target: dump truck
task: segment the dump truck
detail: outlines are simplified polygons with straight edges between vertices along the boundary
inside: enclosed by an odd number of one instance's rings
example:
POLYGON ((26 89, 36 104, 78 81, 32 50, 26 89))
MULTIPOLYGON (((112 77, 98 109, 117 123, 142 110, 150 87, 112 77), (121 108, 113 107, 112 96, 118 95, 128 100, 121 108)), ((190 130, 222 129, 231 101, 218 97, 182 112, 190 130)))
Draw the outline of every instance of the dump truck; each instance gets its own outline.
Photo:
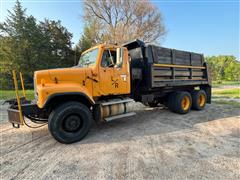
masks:
POLYGON ((91 48, 82 53, 78 65, 68 68, 35 71, 34 76, 34 87, 35 101, 30 101, 23 97, 19 97, 16 76, 14 72, 14 79, 16 91, 16 99, 9 101, 8 116, 10 121, 15 128, 24 125, 30 126, 26 122, 25 118, 37 124, 42 123, 48 124, 48 128, 52 136, 58 141, 62 143, 73 143, 79 141, 85 137, 89 131, 93 120, 98 124, 121 118, 126 118, 135 114, 132 110, 132 102, 140 102, 151 107, 156 107, 162 104, 167 107, 170 111, 180 114, 187 114, 191 109, 198 110, 202 110, 206 103, 211 103, 211 79, 207 65, 202 54, 166 48, 151 44, 145 43, 139 39, 122 45, 101 44, 91 48))

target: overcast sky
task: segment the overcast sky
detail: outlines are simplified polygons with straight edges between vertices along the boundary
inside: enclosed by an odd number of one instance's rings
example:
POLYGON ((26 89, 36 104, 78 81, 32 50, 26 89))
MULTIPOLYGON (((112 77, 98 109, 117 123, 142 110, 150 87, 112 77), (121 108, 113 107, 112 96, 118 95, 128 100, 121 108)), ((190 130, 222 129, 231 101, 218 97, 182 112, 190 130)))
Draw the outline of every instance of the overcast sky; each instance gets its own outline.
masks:
MULTIPOLYGON (((161 11, 167 31, 166 37, 162 40, 161 45, 166 47, 199 52, 208 55, 217 55, 221 54, 226 55, 233 55, 239 58, 239 1, 237 0, 214 1, 198 0, 187 1, 187 0, 182 1, 172 0, 158 1, 152 1, 161 11)), ((82 1, 72 0, 21 0, 22 4, 24 8, 27 8, 27 14, 35 16, 38 20, 42 20, 45 18, 56 20, 61 20, 63 25, 73 34, 73 42, 77 43, 81 35, 83 29, 84 21, 81 17, 83 12, 82 7, 82 1)), ((0 21, 4 21, 7 15, 7 9, 11 10, 15 3, 15 1, 7 0, 0 0, 0 6, 1 16, 0 21)))

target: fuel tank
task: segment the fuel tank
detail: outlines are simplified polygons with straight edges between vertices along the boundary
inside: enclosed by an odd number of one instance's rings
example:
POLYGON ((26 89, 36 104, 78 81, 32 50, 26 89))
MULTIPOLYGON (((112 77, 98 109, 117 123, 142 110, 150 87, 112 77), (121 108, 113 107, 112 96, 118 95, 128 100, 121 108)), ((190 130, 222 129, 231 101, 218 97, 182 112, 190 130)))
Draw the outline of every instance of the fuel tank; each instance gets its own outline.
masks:
POLYGON ((134 100, 129 98, 117 98, 115 99, 114 99, 103 101, 98 102, 98 103, 94 109, 94 119, 102 122, 120 118, 132 115, 135 115, 135 113, 131 112, 134 110, 133 105, 134 100))

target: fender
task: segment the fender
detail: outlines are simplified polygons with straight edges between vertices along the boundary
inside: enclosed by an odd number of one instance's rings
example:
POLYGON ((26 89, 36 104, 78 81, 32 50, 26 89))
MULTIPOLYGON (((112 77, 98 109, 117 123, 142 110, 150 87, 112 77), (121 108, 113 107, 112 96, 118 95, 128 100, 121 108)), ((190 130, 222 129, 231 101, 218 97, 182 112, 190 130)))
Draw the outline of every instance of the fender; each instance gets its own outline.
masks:
POLYGON ((94 105, 95 103, 95 101, 91 98, 85 94, 80 92, 68 92, 64 93, 58 93, 50 95, 47 100, 44 104, 42 108, 45 108, 51 101, 53 99, 57 97, 64 96, 72 96, 70 95, 80 96, 86 98, 91 105, 94 105))
POLYGON ((43 108, 47 106, 47 105, 52 99, 57 97, 64 96, 77 95, 77 96, 85 98, 91 105, 95 104, 95 102, 92 97, 90 92, 88 92, 88 89, 84 87, 74 84, 68 84, 63 86, 62 84, 55 84, 55 86, 41 87, 41 86, 37 88, 39 97, 38 98, 37 104, 39 108, 43 108))

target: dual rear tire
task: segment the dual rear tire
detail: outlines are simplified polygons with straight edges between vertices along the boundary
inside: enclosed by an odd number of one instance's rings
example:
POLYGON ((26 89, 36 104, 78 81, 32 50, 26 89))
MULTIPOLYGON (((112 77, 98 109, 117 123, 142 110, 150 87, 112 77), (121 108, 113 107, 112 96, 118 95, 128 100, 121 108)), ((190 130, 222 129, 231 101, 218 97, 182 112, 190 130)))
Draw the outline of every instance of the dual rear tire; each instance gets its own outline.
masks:
POLYGON ((192 94, 192 109, 196 110, 200 110, 204 109, 204 106, 205 108, 207 98, 206 93, 204 90, 200 90, 196 91, 193 91, 192 94))
POLYGON ((183 114, 185 114, 189 112, 191 108, 197 110, 201 110, 205 107, 206 101, 206 95, 205 91, 201 90, 195 90, 190 94, 189 92, 185 91, 173 92, 175 93, 170 94, 169 98, 168 99, 168 108, 172 111, 176 113, 183 114))

